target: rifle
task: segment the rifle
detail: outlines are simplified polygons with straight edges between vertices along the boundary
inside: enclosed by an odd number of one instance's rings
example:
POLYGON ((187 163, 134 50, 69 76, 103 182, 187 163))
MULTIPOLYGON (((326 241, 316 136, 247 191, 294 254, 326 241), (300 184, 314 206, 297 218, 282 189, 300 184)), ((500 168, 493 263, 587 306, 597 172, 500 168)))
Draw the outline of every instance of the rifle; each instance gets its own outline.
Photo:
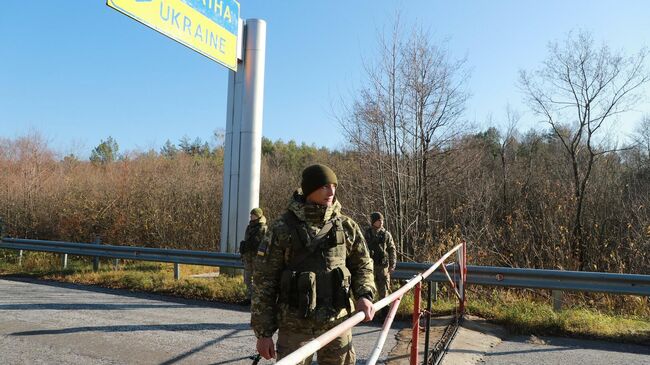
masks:
POLYGON ((249 356, 249 359, 253 360, 252 365, 257 365, 261 359, 261 355, 259 354, 255 355, 253 355, 249 356))

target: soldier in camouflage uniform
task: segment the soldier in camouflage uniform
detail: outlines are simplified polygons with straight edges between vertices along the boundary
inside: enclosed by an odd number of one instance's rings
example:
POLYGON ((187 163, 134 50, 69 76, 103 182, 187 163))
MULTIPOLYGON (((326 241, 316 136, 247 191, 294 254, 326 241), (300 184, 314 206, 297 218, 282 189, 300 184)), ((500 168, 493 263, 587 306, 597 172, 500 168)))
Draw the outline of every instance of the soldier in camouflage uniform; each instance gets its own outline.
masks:
MULTIPOLYGON (((293 195, 286 212, 272 224, 258 251, 253 283, 254 289, 251 310, 251 323, 257 339, 257 350, 266 360, 277 356, 272 336, 278 329, 277 360, 281 359, 311 340, 344 321, 353 311, 352 295, 356 300, 354 308, 364 312, 366 322, 374 316, 373 300, 375 292, 371 260, 360 228, 353 220, 341 213, 341 205, 335 198, 337 179, 333 171, 325 165, 312 165, 303 170, 301 186, 293 195)), ((351 341, 351 329, 317 352, 318 364, 323 365, 355 364, 356 356, 351 341)), ((311 364, 313 353, 299 364, 311 364)))
POLYGON ((247 287, 247 301, 250 301, 252 290, 252 279, 254 259, 257 253, 259 245, 266 234, 267 228, 266 219, 261 208, 253 208, 250 213, 250 222, 246 229, 244 240, 240 244, 240 252, 244 267, 244 281, 247 287))
POLYGON ((375 282, 378 293, 377 301, 390 294, 390 273, 395 270, 396 260, 396 249, 394 241, 391 234, 383 227, 384 217, 380 212, 374 212, 370 214, 371 226, 367 228, 364 234, 373 262, 373 267, 375 282))

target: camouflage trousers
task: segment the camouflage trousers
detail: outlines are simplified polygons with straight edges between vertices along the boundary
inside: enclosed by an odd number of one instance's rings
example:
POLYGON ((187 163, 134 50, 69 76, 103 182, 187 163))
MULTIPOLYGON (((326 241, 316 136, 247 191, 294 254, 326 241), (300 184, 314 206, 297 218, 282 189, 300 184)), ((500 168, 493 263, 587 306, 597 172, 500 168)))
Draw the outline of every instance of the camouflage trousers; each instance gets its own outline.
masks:
POLYGON ((375 298, 375 302, 382 299, 391 293, 390 286, 390 275, 389 271, 387 267, 381 267, 375 266, 373 270, 374 270, 374 277, 375 283, 377 290, 377 297, 375 298))
MULTIPOLYGON (((296 321, 290 319, 279 328, 277 344, 277 360, 281 359, 338 324, 347 318, 340 319, 326 324, 326 326, 319 328, 316 322, 309 320, 296 321)), ((349 329, 317 352, 317 363, 320 365, 354 365, 356 362, 356 354, 352 344, 352 333, 349 329)), ((297 364, 299 365, 311 365, 313 357, 313 353, 297 364)))
POLYGON ((253 265, 254 259, 251 254, 246 253, 242 255, 242 259, 244 267, 244 282, 247 288, 247 299, 251 298, 253 288, 252 287, 253 265))

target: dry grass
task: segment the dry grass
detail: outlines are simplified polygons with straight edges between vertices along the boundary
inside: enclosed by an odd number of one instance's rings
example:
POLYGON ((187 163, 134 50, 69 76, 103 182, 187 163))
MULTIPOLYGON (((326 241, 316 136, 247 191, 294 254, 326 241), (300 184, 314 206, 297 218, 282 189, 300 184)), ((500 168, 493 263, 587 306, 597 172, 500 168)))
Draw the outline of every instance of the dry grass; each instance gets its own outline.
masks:
POLYGON ((24 256, 22 267, 18 265, 15 260, 0 264, 0 274, 28 275, 48 280, 131 290, 156 293, 191 299, 196 299, 229 303, 239 303, 245 300, 246 293, 244 284, 241 275, 232 277, 223 275, 206 278, 190 277, 195 274, 214 273, 218 274, 218 268, 193 265, 181 265, 181 280, 174 280, 174 264, 160 263, 134 262, 120 262, 118 269, 114 271, 114 261, 100 260, 100 269, 97 273, 92 271, 92 262, 88 259, 70 258, 66 270, 61 269, 59 256, 45 253, 30 253, 24 256))
MULTIPOLYGON (((489 294, 484 290, 468 294, 471 298, 467 305, 469 312, 503 325, 512 332, 522 334, 552 335, 600 339, 646 344, 650 342, 650 310, 648 306, 648 298, 625 296, 627 302, 635 302, 629 311, 598 309, 597 303, 592 302, 592 306, 584 305, 585 301, 576 301, 574 305, 570 300, 563 306, 563 310, 557 312, 553 310, 550 298, 541 292, 537 292, 517 290, 498 290, 494 289, 489 294)), ((605 304, 600 303, 600 308, 608 308, 605 304)), ((603 299, 609 297, 602 295, 603 299)))

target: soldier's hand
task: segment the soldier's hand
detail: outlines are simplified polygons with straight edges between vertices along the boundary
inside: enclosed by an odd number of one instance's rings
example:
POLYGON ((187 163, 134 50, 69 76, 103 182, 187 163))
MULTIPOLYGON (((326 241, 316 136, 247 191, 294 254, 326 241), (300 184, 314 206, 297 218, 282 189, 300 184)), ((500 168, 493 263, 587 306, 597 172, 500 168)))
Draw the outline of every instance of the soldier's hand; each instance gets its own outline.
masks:
POLYGON ((365 315, 364 323, 372 320, 374 316, 375 312, 375 309, 372 302, 366 298, 362 297, 357 300, 355 307, 357 310, 362 311, 365 315))
POLYGON ((276 357, 274 342, 272 338, 261 337, 257 339, 256 347, 259 354, 267 360, 276 357))

